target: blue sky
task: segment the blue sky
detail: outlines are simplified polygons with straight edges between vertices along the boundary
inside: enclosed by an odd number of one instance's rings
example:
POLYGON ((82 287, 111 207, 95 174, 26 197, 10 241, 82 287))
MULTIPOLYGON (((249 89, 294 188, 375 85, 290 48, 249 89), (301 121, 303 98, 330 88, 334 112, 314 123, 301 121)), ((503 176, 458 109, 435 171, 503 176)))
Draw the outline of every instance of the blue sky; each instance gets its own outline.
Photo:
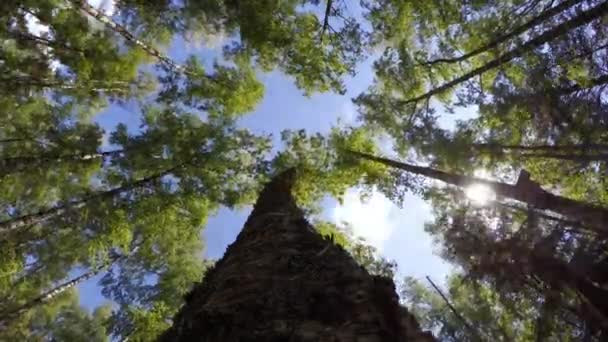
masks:
MULTIPOLYGON (((324 199, 322 218, 335 222, 348 222, 357 236, 363 237, 386 257, 397 262, 400 276, 408 275, 423 279, 427 274, 440 284, 452 268, 434 254, 432 238, 424 232, 424 223, 432 218, 429 205, 417 197, 408 195, 401 209, 377 191, 365 202, 361 202, 358 189, 349 189, 342 204, 332 199, 324 199)), ((281 131, 285 129, 306 129, 309 133, 316 132, 327 133, 334 124, 356 124, 357 112, 350 99, 366 89, 373 81, 370 59, 359 66, 356 76, 346 80, 347 92, 344 96, 326 93, 306 97, 295 86, 293 80, 278 71, 259 75, 265 86, 265 97, 253 112, 240 119, 239 124, 257 133, 271 133, 278 145, 281 131)), ((206 256, 219 259, 229 243, 233 242, 248 216, 249 210, 234 211, 223 208, 209 221, 204 234, 206 241, 206 256)), ((110 106, 94 119, 109 131, 121 121, 133 129, 139 125, 139 114, 136 108, 110 106)), ((183 60, 187 54, 195 54, 208 66, 218 55, 217 51, 176 40, 166 52, 177 61, 183 60)), ((105 301, 97 284, 99 276, 80 286, 81 303, 88 308, 93 308, 105 301)), ((452 126, 455 119, 470 116, 470 112, 447 116, 441 122, 446 126, 452 126)), ((106 1, 103 8, 110 9, 110 2, 106 1)), ((103 0, 89 1, 98 6, 103 0)))

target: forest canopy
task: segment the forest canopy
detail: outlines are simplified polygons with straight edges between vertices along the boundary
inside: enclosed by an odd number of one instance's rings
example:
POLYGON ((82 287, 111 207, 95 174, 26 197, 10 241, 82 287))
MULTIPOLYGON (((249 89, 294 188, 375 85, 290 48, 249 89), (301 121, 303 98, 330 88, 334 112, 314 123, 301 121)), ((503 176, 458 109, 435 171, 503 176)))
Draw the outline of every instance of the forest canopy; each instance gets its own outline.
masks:
MULTIPOLYGON (((138 0, 5 0, 0 8, 0 135, 0 341, 153 341, 167 328, 193 285, 202 281, 215 262, 205 253, 208 222, 223 210, 249 210, 266 181, 281 171, 296 168, 298 176, 293 195, 321 235, 346 249, 367 271, 397 280, 401 301, 439 341, 602 341, 608 337, 608 0, 508 0, 502 1, 414 0, 281 0, 142 1, 138 0), (380 194, 406 210, 412 193, 432 206, 432 218, 423 226, 441 256, 454 270, 447 279, 417 279, 398 270, 398 266, 343 222, 330 222, 322 215, 329 197, 338 202, 353 188, 364 196, 380 194), (301 116, 294 98, 326 116, 327 127, 316 130, 297 126, 315 119, 301 116), (319 99, 347 104, 357 111, 349 121, 312 105, 319 99), (93 309, 84 307, 79 288, 91 282, 106 304, 93 309), (277 78, 295 86, 289 97, 275 91, 277 78), (259 112, 274 109, 272 119, 259 112), (270 98, 280 109, 264 105, 270 98)), ((401 235, 407 236, 409 227, 399 227, 401 235)))

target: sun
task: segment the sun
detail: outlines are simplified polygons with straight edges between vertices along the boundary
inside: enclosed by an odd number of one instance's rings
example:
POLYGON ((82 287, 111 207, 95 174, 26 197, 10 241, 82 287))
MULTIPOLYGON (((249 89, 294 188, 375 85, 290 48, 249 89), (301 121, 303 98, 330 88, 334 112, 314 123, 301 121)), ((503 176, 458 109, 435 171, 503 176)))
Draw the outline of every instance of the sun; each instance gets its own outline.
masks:
POLYGON ((465 188, 465 193, 468 198, 474 203, 478 205, 484 205, 495 198, 495 194, 493 190, 489 186, 482 184, 473 184, 465 188))

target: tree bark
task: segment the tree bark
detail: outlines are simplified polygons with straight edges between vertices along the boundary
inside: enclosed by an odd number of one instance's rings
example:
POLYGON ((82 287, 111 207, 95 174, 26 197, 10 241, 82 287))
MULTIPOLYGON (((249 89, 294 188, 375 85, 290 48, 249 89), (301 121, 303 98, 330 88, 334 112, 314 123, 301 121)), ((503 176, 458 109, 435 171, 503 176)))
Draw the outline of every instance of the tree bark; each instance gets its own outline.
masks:
POLYGON ((202 284, 197 286, 186 297, 186 304, 174 318, 172 327, 163 334, 159 341, 205 341, 209 342, 256 341, 362 341, 433 341, 431 334, 421 332, 414 318, 399 304, 392 280, 379 276, 372 276, 354 261, 345 250, 319 235, 306 220, 290 193, 295 176, 294 168, 274 178, 262 191, 241 233, 212 270, 208 272, 202 284))
POLYGON ((430 90, 425 94, 398 102, 401 106, 426 100, 432 97, 495 68, 507 63, 520 56, 524 53, 540 46, 574 29, 587 24, 596 19, 600 18, 608 12, 608 1, 604 1, 598 5, 555 27, 547 31, 519 46, 501 55, 487 63, 479 67, 472 70, 465 74, 439 86, 430 90))
POLYGON ((356 151, 347 152, 359 158, 377 162, 393 168, 435 179, 440 180, 446 183, 462 187, 466 187, 475 184, 482 184, 491 188, 497 195, 526 203, 536 209, 553 211, 567 217, 578 220, 583 224, 588 225, 604 236, 608 233, 608 209, 601 207, 555 195, 544 190, 536 183, 530 180, 528 172, 522 171, 516 184, 514 185, 446 172, 427 167, 416 166, 356 151))
POLYGON ((482 46, 467 53, 461 56, 452 58, 441 58, 429 61, 423 64, 430 66, 441 63, 456 63, 464 61, 479 54, 483 53, 523 33, 549 19, 576 4, 581 2, 581 0, 565 0, 559 4, 546 10, 522 25, 515 28, 510 32, 500 35, 495 39, 482 46))

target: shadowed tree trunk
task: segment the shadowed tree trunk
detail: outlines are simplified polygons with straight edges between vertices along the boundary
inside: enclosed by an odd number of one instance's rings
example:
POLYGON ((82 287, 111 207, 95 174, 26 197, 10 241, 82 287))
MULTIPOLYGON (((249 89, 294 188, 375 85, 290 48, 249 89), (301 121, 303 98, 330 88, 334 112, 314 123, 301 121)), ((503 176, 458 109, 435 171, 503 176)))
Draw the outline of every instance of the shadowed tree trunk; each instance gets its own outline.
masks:
POLYGON ((531 180, 527 172, 522 170, 515 185, 507 184, 459 174, 446 172, 427 167, 413 165, 356 151, 345 151, 357 158, 378 162, 384 165, 411 173, 442 181, 448 184, 464 187, 476 184, 481 184, 489 187, 499 196, 513 199, 527 204, 539 210, 549 210, 569 218, 578 220, 600 234, 604 236, 608 233, 608 208, 603 207, 553 194, 542 189, 539 184, 531 180))
POLYGON ((252 212, 237 239, 227 250, 224 256, 206 276, 202 284, 198 285, 186 297, 186 304, 174 319, 174 325, 162 335, 159 341, 334 341, 338 342, 407 341, 433 341, 431 334, 422 332, 412 315, 399 305, 393 281, 387 278, 371 275, 354 261, 346 251, 320 236, 306 220, 289 192, 296 175, 294 168, 274 178, 262 191, 252 212))

